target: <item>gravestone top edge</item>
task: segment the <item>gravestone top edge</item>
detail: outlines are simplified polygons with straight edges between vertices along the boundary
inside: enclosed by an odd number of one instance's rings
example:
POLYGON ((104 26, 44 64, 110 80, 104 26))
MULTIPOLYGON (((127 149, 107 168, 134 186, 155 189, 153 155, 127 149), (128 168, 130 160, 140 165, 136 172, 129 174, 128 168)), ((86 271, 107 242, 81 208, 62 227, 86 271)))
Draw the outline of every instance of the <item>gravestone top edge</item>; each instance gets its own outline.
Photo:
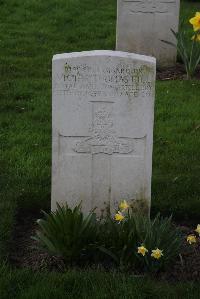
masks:
POLYGON ((91 50, 93 51, 89 51, 75 52, 58 54, 54 55, 52 60, 54 61, 59 60, 73 58, 85 57, 89 57, 96 56, 94 57, 101 56, 106 56, 124 58, 128 58, 136 60, 143 62, 147 62, 149 63, 156 64, 156 58, 151 56, 142 55, 128 52, 121 51, 103 50, 91 50))

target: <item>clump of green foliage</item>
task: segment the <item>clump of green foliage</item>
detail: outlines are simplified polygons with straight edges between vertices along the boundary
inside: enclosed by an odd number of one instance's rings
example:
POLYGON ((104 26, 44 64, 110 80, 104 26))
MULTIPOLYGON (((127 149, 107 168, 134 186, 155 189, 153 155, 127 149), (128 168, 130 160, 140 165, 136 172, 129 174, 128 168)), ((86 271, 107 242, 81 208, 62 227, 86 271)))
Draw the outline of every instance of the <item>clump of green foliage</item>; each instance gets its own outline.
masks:
POLYGON ((164 42, 176 48, 178 52, 182 59, 187 75, 187 80, 192 79, 192 77, 194 77, 196 70, 200 62, 200 12, 196 12, 195 16, 189 20, 189 23, 193 25, 193 34, 188 41, 188 36, 187 31, 184 27, 182 23, 179 30, 179 32, 175 32, 175 31, 171 29, 171 31, 177 41, 177 44, 176 44, 172 42, 161 40, 164 42))
POLYGON ((124 219, 118 223, 113 218, 107 218, 105 222, 102 226, 102 233, 100 234, 101 240, 101 244, 100 250, 111 257, 116 264, 122 269, 139 269, 143 271, 153 272, 162 269, 172 263, 176 259, 180 252, 181 241, 182 239, 180 234, 176 227, 173 226, 171 217, 167 218, 163 218, 159 214, 152 220, 143 215, 136 215, 129 210, 124 219), (152 251, 158 248, 163 254, 158 259, 152 258, 152 251), (147 251, 144 256, 139 253, 138 250, 142 245, 147 251))
POLYGON ((95 243, 96 237, 96 217, 94 213, 90 213, 86 218, 81 210, 81 205, 76 206, 74 209, 69 208, 67 204, 61 207, 58 203, 57 206, 57 210, 48 214, 44 212, 44 219, 37 220, 39 228, 36 232, 36 236, 32 238, 34 238, 42 248, 45 248, 50 253, 54 255, 62 257, 66 263, 72 263, 78 261, 81 257, 90 253, 92 245, 95 243))
POLYGON ((152 220, 148 217, 143 215, 135 214, 133 209, 125 201, 120 205, 124 208, 113 217, 109 215, 104 219, 97 220, 94 212, 90 213, 86 216, 84 216, 79 205, 73 209, 69 209, 68 205, 61 207, 59 204, 56 211, 49 214, 44 213, 45 219, 38 219, 39 228, 34 239, 38 241, 38 244, 50 252, 51 254, 61 256, 67 264, 75 263, 84 257, 85 261, 89 262, 90 259, 95 257, 95 261, 99 263, 106 260, 110 262, 121 270, 130 270, 144 272, 155 272, 164 268, 172 263, 180 253, 181 237, 177 229, 172 224, 172 218, 162 218, 159 214, 152 220))

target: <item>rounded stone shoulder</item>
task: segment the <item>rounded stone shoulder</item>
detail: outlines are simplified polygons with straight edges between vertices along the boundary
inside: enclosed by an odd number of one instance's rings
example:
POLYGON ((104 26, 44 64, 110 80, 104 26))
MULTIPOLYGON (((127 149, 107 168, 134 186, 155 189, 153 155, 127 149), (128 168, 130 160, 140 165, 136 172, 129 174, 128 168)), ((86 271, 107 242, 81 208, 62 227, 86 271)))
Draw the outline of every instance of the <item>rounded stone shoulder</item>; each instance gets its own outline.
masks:
POLYGON ((123 58, 127 58, 144 62, 153 63, 151 64, 156 64, 156 58, 151 56, 142 55, 138 54, 125 52, 121 51, 103 50, 92 50, 94 51, 89 51, 75 52, 69 53, 57 54, 53 56, 53 61, 65 59, 75 58, 88 57, 92 57, 97 56, 95 57, 102 56, 123 58))

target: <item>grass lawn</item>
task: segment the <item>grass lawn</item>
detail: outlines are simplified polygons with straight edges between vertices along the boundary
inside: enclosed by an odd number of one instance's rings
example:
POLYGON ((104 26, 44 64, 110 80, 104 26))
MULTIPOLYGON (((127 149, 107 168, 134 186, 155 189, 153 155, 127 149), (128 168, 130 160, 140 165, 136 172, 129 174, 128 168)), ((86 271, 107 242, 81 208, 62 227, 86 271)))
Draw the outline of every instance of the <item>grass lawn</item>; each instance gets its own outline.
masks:
MULTIPOLYGON (((0 259, 6 258, 9 248, 9 242, 15 222, 17 210, 21 209, 27 214, 29 210, 50 209, 51 162, 51 60, 53 55, 57 53, 97 49, 115 49, 116 0, 12 0, 6 1, 0 0, 0 152, 0 252, 0 259)), ((198 221, 200 210, 200 183, 199 179, 200 167, 199 159, 200 137, 200 81, 171 81, 169 82, 157 82, 155 113, 155 124, 152 189, 152 214, 160 212, 165 215, 173 214, 177 220, 187 220, 198 221)), ((134 294, 140 298, 167 298, 172 296, 173 291, 181 296, 176 298, 193 298, 189 295, 199 291, 191 284, 171 288, 167 285, 161 290, 162 285, 150 281, 144 286, 143 280, 128 278, 121 276, 117 279, 112 275, 106 274, 106 280, 103 273, 83 274, 75 272, 64 275, 48 274, 33 274, 28 271, 11 271, 3 267, 4 274, 0 286, 0 298, 45 298, 45 291, 48 295, 47 298, 73 298, 77 284, 79 292, 85 294, 82 298, 131 298, 129 294, 134 294), (32 294, 35 285, 37 296, 32 294), (107 295, 103 297, 104 289, 107 295), (55 288, 50 291, 52 284, 55 288), (156 292, 161 295, 156 297, 156 292)), ((181 7, 181 18, 187 21, 200 7, 199 2, 183 1, 181 7)))
POLYGON ((179 283, 173 286, 167 283, 154 281, 146 277, 136 277, 114 273, 110 274, 99 271, 69 271, 64 274, 48 273, 33 273, 27 270, 10 270, 4 266, 0 270, 0 283, 1 299, 74 299, 78 298, 83 299, 102 299, 106 298, 110 299, 114 299, 118 298, 123 299, 168 299, 185 299, 200 298, 200 289, 195 283, 179 283))

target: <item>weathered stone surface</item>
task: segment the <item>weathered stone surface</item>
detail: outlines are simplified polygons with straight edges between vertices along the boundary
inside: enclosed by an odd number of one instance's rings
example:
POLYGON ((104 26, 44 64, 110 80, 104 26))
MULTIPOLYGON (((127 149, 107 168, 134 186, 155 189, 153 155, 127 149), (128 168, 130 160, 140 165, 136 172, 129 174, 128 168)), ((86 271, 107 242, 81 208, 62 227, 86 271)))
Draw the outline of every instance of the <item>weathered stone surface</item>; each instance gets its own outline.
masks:
POLYGON ((118 0, 117 34, 117 39, 116 46, 117 50, 137 53, 156 57, 158 66, 161 67, 173 66, 175 64, 177 52, 175 48, 160 41, 164 40, 176 43, 176 41, 171 31, 171 29, 177 32, 178 30, 179 16, 180 0, 118 0))
POLYGON ((113 211, 121 200, 134 201, 142 201, 142 207, 148 210, 151 196, 152 143, 153 139, 154 94, 155 80, 155 58, 128 53, 109 51, 90 51, 88 52, 74 53, 55 55, 53 59, 53 112, 53 155, 52 178, 52 210, 56 209, 56 202, 61 204, 66 202, 72 207, 82 201, 83 210, 88 211, 96 207, 99 215, 108 207, 113 211))

